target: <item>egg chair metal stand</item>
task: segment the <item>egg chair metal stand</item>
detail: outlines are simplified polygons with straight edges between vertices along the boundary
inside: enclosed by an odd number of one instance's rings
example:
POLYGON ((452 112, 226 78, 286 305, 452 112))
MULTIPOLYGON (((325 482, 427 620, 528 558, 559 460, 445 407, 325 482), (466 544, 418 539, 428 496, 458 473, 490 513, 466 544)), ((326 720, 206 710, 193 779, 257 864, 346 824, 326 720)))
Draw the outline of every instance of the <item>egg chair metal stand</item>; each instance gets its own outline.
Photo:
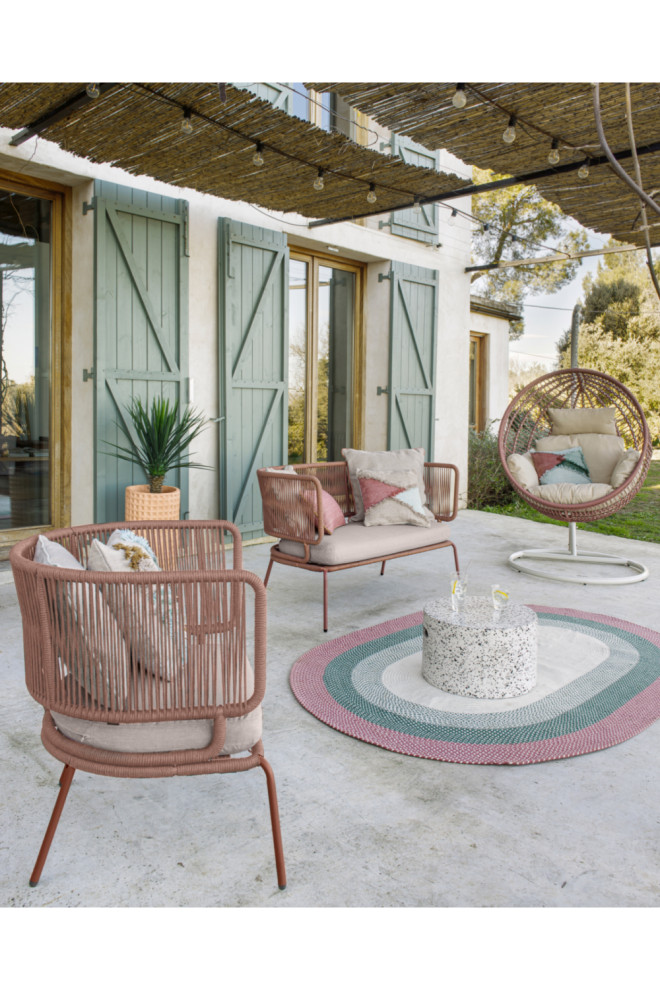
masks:
POLYGON ((551 519, 567 521, 569 538, 567 550, 523 549, 511 554, 508 563, 518 571, 549 580, 588 585, 620 585, 641 582, 650 575, 645 565, 628 558, 611 554, 577 551, 577 524, 601 519, 617 513, 627 505, 641 489, 649 469, 652 453, 652 444, 647 422, 640 405, 628 388, 611 376, 591 369, 571 368, 548 373, 531 382, 514 397, 504 413, 499 430, 499 454, 505 472, 516 493, 533 508, 551 519), (507 463, 509 455, 526 453, 534 449, 537 442, 551 434, 550 409, 614 408, 616 432, 623 439, 626 449, 634 448, 641 453, 631 474, 619 485, 603 497, 575 504, 556 503, 526 489, 512 474, 507 463), (547 562, 558 562, 579 565, 614 565, 628 572, 607 575, 587 573, 589 569, 566 573, 554 572, 547 562), (543 562, 541 566, 526 561, 543 562))

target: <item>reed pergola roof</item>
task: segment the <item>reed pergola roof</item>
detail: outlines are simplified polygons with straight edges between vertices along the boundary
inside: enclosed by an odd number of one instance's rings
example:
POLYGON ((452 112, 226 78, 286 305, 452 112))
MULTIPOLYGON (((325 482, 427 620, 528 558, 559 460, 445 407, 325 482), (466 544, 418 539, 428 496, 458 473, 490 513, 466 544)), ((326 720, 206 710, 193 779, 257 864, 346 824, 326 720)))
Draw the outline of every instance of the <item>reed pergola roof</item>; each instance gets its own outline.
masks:
POLYGON ((134 175, 147 175, 166 183, 283 212, 296 212, 308 218, 383 212, 464 184, 464 180, 407 164, 401 160, 357 145, 342 134, 326 131, 278 109, 244 89, 211 83, 150 83, 102 84, 102 94, 93 100, 86 99, 84 83, 6 83, 0 85, 0 127, 37 129, 41 137, 95 163, 110 163, 134 175), (252 161, 257 141, 263 144, 264 165, 256 167, 252 161), (185 110, 191 112, 192 133, 186 136, 180 130, 185 110), (371 208, 366 199, 371 182, 376 186, 377 206, 371 208), (324 190, 318 191, 312 186, 320 168, 324 169, 324 190))
MULTIPOLYGON (((376 215, 422 202, 446 200, 475 192, 474 185, 456 176, 406 164, 399 158, 360 146, 341 134, 326 131, 278 109, 244 89, 226 83, 102 83, 100 97, 88 100, 82 83, 0 83, 0 126, 16 130, 12 144, 36 134, 89 161, 114 164, 130 174, 150 176, 169 184, 288 213, 294 212, 319 223, 376 215), (263 144, 264 166, 255 166, 252 160, 257 141, 263 144), (180 130, 185 111, 190 114, 193 130, 187 137, 180 130), (320 168, 324 173, 324 188, 319 191, 312 186, 320 168), (365 199, 373 182, 378 201, 371 206, 365 199)), ((639 199, 605 160, 596 132, 591 85, 576 83, 465 83, 468 104, 461 110, 452 105, 455 83, 309 83, 318 91, 332 91, 384 126, 433 150, 443 147, 468 163, 536 185, 540 193, 588 228, 639 247, 645 245, 639 199), (501 138, 510 116, 516 119, 516 141, 508 146, 501 138), (548 166, 547 155, 555 139, 562 159, 555 168, 548 166), (589 177, 580 180, 576 168, 589 158, 589 177)), ((660 85, 632 84, 632 116, 644 187, 653 196, 660 190, 660 85)), ((606 138, 621 164, 633 175, 623 84, 603 84, 601 100, 606 138)), ((660 244, 660 217, 648 211, 651 244, 660 244)))
MULTIPOLYGON (((457 83, 309 83, 315 90, 335 92, 350 105, 394 131, 406 135, 429 149, 446 149, 467 163, 508 176, 524 176, 526 182, 533 182, 541 194, 586 227, 631 244, 645 245, 639 198, 604 159, 596 127, 592 88, 589 83, 463 83, 468 104, 460 110, 452 102, 457 83), (516 140, 506 145, 501 137, 511 117, 515 118, 516 140), (547 162, 552 142, 556 140, 561 162, 554 170, 547 162), (589 175, 585 180, 577 177, 577 167, 589 159, 589 175)), ((660 195, 660 84, 636 83, 631 85, 632 121, 645 192, 660 195)), ((606 141, 623 167, 634 178, 626 111, 625 86, 619 82, 600 85, 601 111, 606 141)), ((650 243, 660 244, 660 216, 649 211, 650 243)))

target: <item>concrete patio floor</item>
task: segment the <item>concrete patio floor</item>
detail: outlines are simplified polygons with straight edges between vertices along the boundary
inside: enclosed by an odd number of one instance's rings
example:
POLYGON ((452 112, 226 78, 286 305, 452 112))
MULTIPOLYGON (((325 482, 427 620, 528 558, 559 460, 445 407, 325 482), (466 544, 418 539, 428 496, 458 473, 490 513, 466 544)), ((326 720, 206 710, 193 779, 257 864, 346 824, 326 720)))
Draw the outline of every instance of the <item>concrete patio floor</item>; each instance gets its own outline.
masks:
MULTIPOLYGON (((626 743, 592 754, 549 763, 510 767, 449 764, 399 755, 352 739, 323 725, 299 705, 287 684, 290 668, 299 655, 324 640, 420 609, 427 600, 445 593, 453 556, 447 550, 390 562, 382 578, 376 565, 330 575, 330 633, 322 633, 321 576, 275 567, 269 587, 269 677, 264 705, 264 746, 276 776, 289 885, 282 893, 276 886, 264 775, 257 770, 245 774, 161 780, 119 780, 77 773, 40 885, 32 890, 27 882, 55 798, 60 766, 44 749, 39 738, 41 710, 26 692, 23 678, 21 630, 14 588, 5 570, 0 578, 0 639, 2 787, 0 878, 2 905, 21 907, 651 907, 660 904, 659 799, 660 721, 626 743)), ((471 562, 471 594, 502 579, 518 602, 576 608, 611 615, 660 630, 660 545, 579 533, 579 547, 633 557, 651 568, 648 581, 618 588, 561 584, 517 574, 505 564, 510 553, 525 546, 566 548, 566 529, 484 513, 463 510, 452 527, 462 563, 471 562)), ((262 544, 245 549, 245 566, 264 577, 270 546, 262 544)))

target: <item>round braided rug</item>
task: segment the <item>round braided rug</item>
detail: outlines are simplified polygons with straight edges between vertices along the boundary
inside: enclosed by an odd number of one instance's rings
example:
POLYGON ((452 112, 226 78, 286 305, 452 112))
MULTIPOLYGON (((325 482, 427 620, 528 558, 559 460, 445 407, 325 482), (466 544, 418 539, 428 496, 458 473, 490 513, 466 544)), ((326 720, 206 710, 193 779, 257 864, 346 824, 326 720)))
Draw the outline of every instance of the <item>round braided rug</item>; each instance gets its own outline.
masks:
POLYGON ((542 762, 584 754, 613 746, 636 735, 660 717, 660 633, 610 616, 530 605, 537 612, 539 624, 538 676, 536 688, 522 697, 487 701, 448 694, 426 683, 421 674, 422 611, 368 628, 317 646, 298 659, 291 670, 290 683, 294 694, 305 709, 335 730, 397 753, 457 763, 515 765, 542 762))

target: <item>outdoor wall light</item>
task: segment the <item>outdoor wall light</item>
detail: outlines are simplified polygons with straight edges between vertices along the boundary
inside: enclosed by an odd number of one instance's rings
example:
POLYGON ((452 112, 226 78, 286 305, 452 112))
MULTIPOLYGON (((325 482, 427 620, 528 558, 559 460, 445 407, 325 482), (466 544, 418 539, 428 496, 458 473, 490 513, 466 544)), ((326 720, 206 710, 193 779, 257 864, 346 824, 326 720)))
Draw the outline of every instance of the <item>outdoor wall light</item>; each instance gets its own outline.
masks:
POLYGON ((505 143, 510 144, 514 142, 516 138, 516 126, 515 128, 516 119, 514 115, 509 118, 508 125, 503 133, 502 138, 505 143))
POLYGON ((467 96, 465 92, 464 84, 458 83, 456 86, 456 90, 452 98, 453 106, 458 109, 462 109, 467 104, 467 96))

